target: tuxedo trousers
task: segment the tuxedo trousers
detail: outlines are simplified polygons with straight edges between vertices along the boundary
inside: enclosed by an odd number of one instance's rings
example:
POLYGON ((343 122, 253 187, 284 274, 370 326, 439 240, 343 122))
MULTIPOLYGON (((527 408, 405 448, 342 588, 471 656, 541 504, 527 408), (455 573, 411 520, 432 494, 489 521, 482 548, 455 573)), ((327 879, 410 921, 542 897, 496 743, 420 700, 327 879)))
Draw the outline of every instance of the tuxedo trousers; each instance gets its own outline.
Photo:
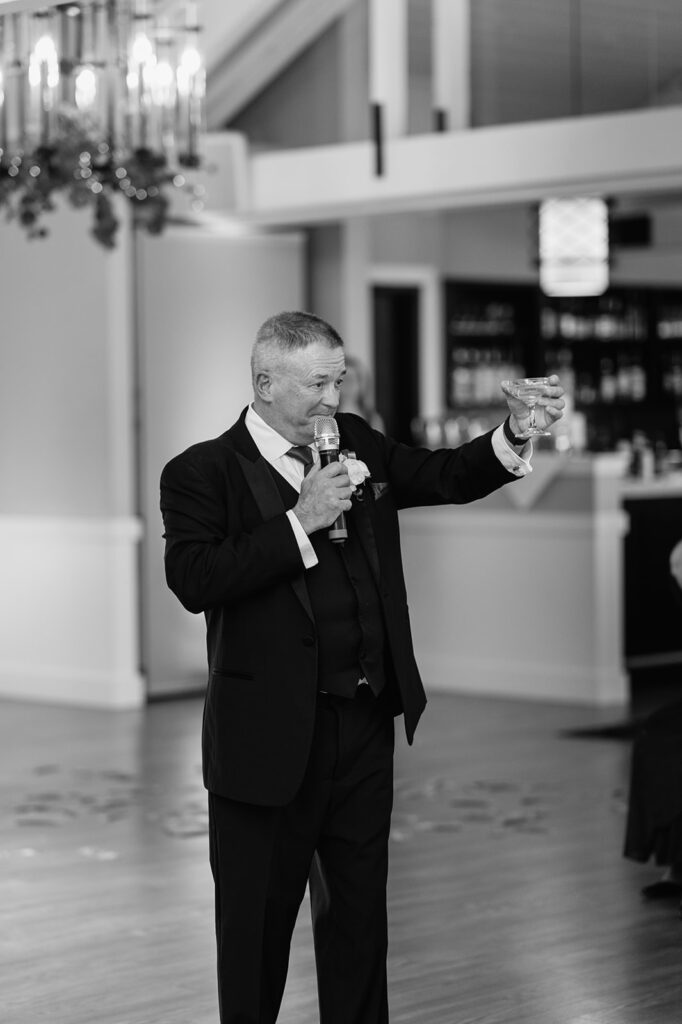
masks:
POLYGON ((221 1024, 275 1024, 285 988, 292 934, 308 882, 309 886, 321 1024, 388 1024, 386 895, 389 832, 393 798, 394 721, 386 695, 374 696, 368 686, 359 686, 354 699, 319 694, 312 747, 303 782, 293 801, 284 807, 266 807, 243 803, 209 793, 210 860, 215 886, 218 987, 221 1024))

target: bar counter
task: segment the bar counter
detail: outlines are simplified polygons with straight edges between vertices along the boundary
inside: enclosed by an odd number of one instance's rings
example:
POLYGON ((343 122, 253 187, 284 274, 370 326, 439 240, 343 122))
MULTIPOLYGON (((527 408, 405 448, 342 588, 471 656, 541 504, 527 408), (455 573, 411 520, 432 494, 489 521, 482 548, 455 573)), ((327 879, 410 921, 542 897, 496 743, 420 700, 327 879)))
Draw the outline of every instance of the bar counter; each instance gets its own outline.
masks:
POLYGON ((682 499, 682 474, 648 481, 625 478, 623 457, 616 454, 568 456, 538 452, 533 457, 533 473, 478 502, 465 506, 409 510, 401 513, 403 548, 415 646, 426 688, 597 705, 627 706, 630 696, 624 641, 625 579, 624 552, 630 519, 625 506, 631 501, 682 499))

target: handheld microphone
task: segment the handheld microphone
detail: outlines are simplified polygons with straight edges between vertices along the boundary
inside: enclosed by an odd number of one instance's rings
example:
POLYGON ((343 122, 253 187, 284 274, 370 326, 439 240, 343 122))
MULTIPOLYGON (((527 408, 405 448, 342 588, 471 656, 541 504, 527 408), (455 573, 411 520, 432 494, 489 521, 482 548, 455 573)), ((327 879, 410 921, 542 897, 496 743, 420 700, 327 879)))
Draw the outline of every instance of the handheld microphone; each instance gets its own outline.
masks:
MULTIPOLYGON (((340 436, 338 427, 333 417, 316 417, 314 423, 314 442, 320 457, 320 462, 323 467, 339 460, 340 436)), ((348 535, 344 512, 341 512, 328 531, 329 539, 335 543, 344 543, 348 535)))

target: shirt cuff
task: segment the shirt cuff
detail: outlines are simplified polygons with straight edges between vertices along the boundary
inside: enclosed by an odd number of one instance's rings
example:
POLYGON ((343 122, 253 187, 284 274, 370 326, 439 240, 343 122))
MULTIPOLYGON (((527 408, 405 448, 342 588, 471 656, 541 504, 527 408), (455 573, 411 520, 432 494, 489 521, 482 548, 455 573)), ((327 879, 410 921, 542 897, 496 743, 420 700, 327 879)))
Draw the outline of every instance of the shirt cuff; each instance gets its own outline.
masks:
POLYGON ((295 538, 298 544, 305 569, 309 569, 318 564, 318 559, 308 536, 300 523, 293 510, 289 510, 286 514, 291 524, 295 538))
POLYGON ((508 443, 504 435, 503 425, 501 425, 493 432, 491 440, 494 452, 497 458, 507 470, 518 477, 522 477, 532 472, 532 467, 530 462, 533 452, 532 442, 528 440, 519 453, 508 443))

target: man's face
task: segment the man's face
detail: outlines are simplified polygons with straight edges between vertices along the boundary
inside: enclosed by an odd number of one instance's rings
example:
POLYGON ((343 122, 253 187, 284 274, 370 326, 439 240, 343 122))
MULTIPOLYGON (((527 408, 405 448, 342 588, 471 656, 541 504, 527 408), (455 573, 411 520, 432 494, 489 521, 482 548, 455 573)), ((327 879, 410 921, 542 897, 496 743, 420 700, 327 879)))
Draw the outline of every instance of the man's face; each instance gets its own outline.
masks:
POLYGON ((334 416, 339 403, 339 394, 345 371, 344 351, 342 347, 330 348, 325 342, 321 341, 282 356, 278 369, 271 374, 264 404, 258 403, 258 411, 269 424, 293 444, 310 444, 314 438, 314 419, 318 416, 334 416))

